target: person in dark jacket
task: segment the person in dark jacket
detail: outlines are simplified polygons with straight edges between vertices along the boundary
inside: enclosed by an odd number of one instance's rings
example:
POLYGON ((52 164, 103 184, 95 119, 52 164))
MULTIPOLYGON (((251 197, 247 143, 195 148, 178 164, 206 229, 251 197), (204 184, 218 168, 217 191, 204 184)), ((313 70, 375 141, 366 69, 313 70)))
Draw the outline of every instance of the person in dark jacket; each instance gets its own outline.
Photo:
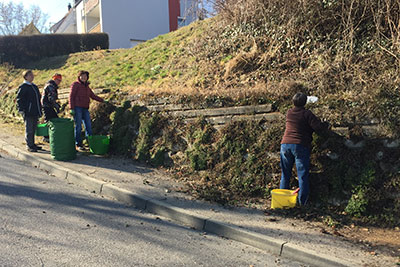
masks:
POLYGON ((303 93, 298 93, 294 95, 293 100, 294 107, 287 112, 286 119, 286 129, 281 144, 281 149, 280 153, 281 159, 281 166, 282 172, 280 184, 280 189, 289 189, 289 185, 292 173, 292 169, 295 162, 296 166, 299 183, 299 196, 298 198, 300 205, 305 205, 307 202, 309 194, 309 179, 310 161, 312 136, 313 132, 321 134, 327 131, 329 126, 327 122, 323 122, 318 118, 309 110, 305 109, 305 105, 307 101, 307 96, 303 93))
MULTIPOLYGON (((51 119, 58 118, 58 115, 57 115, 60 111, 60 106, 57 102, 58 98, 58 88, 62 80, 62 75, 57 73, 53 75, 52 79, 47 82, 44 88, 42 98, 42 104, 46 123, 47 122, 51 120, 51 119)), ((45 136, 43 141, 48 142, 49 141, 49 137, 45 136)))
POLYGON ((25 125, 25 138, 28 150, 28 151, 32 152, 36 152, 42 148, 35 144, 35 133, 38 122, 38 120, 42 115, 41 96, 38 87, 33 83, 34 77, 32 70, 28 70, 23 73, 23 77, 25 81, 19 87, 17 95, 17 102, 18 110, 24 119, 25 125))
POLYGON ((76 144, 80 150, 84 149, 82 142, 81 134, 82 128, 82 120, 85 127, 86 136, 91 136, 92 134, 90 113, 89 112, 90 99, 92 99, 100 102, 104 102, 104 99, 95 95, 89 86, 89 72, 85 71, 80 71, 78 75, 78 80, 72 84, 70 93, 69 98, 69 104, 71 113, 74 117, 75 123, 75 132, 76 144))

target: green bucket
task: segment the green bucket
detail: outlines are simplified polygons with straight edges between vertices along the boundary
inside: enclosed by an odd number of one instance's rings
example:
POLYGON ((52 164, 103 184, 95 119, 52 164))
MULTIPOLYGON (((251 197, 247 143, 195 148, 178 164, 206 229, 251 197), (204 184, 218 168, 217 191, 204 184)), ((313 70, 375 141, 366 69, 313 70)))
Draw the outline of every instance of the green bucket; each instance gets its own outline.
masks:
POLYGON ((108 136, 98 135, 94 135, 88 137, 90 152, 97 155, 103 155, 108 153, 110 142, 110 137, 108 136))
POLYGON ((38 136, 49 136, 49 129, 47 123, 43 123, 45 124, 38 124, 36 130, 35 135, 38 136))

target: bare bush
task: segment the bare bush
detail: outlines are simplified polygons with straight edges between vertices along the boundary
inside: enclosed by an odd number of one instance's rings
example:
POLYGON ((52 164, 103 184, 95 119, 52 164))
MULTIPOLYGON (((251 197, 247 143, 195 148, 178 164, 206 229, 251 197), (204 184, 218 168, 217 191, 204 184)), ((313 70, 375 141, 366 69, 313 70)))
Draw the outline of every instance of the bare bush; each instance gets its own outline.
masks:
POLYGON ((346 125, 378 120, 390 129, 391 134, 399 136, 400 118, 398 104, 400 100, 397 89, 400 72, 400 0, 295 0, 291 1, 273 0, 215 0, 215 6, 218 14, 205 34, 195 40, 187 50, 196 58, 202 74, 202 82, 199 87, 210 90, 210 86, 215 85, 220 90, 227 88, 234 90, 258 88, 273 100, 283 104, 288 102, 291 93, 287 85, 293 82, 303 84, 309 93, 318 95, 321 100, 315 108, 320 115, 339 125, 346 125))
POLYGON ((30 23, 33 22, 36 27, 42 32, 47 31, 47 27, 48 15, 44 13, 38 6, 34 5, 30 6, 29 8, 25 8, 22 3, 16 4, 12 2, 0 2, 0 35, 15 35, 22 31, 22 29, 30 23))
POLYGON ((356 49, 366 49, 372 40, 376 46, 378 45, 393 56, 397 57, 400 34, 400 0, 298 0, 292 1, 270 0, 216 0, 215 7, 226 24, 237 27, 244 27, 255 29, 250 34, 259 31, 269 35, 279 33, 278 38, 297 38, 300 43, 308 38, 324 41, 329 40, 338 45, 341 50, 346 50, 351 54, 356 49))

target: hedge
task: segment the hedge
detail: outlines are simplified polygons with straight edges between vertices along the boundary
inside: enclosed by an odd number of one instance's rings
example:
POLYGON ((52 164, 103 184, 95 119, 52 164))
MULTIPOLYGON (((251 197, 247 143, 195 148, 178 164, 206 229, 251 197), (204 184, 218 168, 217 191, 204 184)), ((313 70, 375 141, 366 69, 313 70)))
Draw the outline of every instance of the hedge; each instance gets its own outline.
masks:
POLYGON ((78 52, 89 51, 97 49, 109 49, 109 38, 107 34, 103 33, 96 33, 94 34, 49 34, 26 36, 4 36, 0 37, 0 62, 3 63, 7 62, 20 67, 29 62, 35 61, 47 57, 60 56, 78 52))

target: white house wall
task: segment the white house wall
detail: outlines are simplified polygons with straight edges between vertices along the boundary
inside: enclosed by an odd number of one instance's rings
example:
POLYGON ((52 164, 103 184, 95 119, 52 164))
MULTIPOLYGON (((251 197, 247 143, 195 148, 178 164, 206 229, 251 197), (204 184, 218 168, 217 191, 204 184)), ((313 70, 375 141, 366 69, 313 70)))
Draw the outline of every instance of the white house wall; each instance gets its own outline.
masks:
POLYGON ((110 49, 124 48, 132 47, 131 40, 149 40, 161 34, 169 33, 169 11, 168 0, 100 0, 101 4, 100 7, 102 32, 109 33, 110 49))
POLYGON ((76 18, 77 24, 76 22, 77 29, 77 33, 81 34, 84 33, 85 33, 84 23, 82 15, 83 13, 84 7, 83 2, 85 1, 81 1, 76 7, 76 18))

